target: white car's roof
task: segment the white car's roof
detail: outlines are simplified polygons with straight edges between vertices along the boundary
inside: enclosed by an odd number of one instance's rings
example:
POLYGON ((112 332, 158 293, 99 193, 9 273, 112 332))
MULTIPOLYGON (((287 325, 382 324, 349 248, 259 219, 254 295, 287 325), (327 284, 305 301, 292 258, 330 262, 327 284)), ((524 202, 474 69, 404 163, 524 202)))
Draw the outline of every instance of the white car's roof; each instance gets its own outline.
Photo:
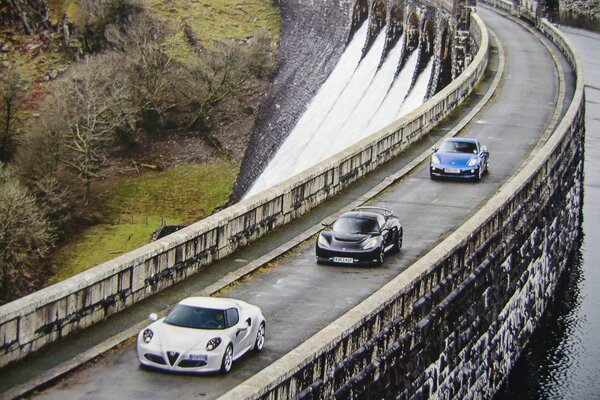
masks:
POLYGON ((235 300, 226 298, 206 297, 189 297, 179 302, 179 304, 195 307, 202 307, 214 309, 226 309, 231 308, 236 306, 240 306, 239 302, 235 300))

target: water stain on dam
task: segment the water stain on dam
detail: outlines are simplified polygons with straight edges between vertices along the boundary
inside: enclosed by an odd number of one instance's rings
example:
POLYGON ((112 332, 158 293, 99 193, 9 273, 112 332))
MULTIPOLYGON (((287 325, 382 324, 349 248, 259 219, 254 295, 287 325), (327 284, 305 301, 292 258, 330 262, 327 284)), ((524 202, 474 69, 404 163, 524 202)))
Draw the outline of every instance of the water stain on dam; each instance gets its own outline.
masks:
POLYGON ((448 27, 443 17, 435 17, 435 11, 409 4, 391 6, 388 17, 385 1, 377 0, 370 8, 366 0, 358 0, 351 9, 346 3, 307 6, 298 0, 281 3, 284 22, 280 60, 280 68, 273 87, 263 105, 232 196, 233 201, 254 195, 311 167, 381 129, 413 110, 451 81, 451 70, 448 27), (314 29, 332 35, 332 41, 327 43, 315 39, 314 29), (323 27, 313 26, 309 31, 303 24, 308 21, 315 22, 314 17, 328 25, 323 27), (299 45, 298 40, 306 47, 295 53, 289 51, 290 44, 299 45), (296 11, 295 18, 301 17, 300 23, 289 24, 291 9, 296 11), (333 14, 339 18, 333 23, 333 14))

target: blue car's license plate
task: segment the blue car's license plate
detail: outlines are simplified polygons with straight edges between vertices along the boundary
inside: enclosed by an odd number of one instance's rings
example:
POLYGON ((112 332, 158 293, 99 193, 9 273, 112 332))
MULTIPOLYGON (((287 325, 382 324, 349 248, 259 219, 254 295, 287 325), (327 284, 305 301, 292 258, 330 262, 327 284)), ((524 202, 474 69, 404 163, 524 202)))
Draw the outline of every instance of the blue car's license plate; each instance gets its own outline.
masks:
POLYGON ((333 260, 334 262, 343 263, 352 263, 354 262, 353 258, 349 257, 334 257, 333 260))
POLYGON ((450 168, 445 168, 445 173, 449 173, 456 174, 460 173, 460 169, 450 168))

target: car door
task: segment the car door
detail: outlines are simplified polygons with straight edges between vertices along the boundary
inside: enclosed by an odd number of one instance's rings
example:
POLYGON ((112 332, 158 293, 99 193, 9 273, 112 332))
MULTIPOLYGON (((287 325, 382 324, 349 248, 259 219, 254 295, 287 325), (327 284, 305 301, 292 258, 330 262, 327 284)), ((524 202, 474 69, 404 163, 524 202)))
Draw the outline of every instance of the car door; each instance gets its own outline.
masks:
POLYGON ((390 218, 386 218, 382 217, 381 219, 377 219, 380 225, 380 229, 384 245, 386 247, 390 245, 392 241, 393 237, 391 226, 389 219, 390 218))
POLYGON ((233 328, 232 336, 232 340, 234 347, 234 357, 236 358, 247 350, 251 330, 246 320, 241 320, 240 311, 234 307, 226 310, 226 315, 227 321, 229 326, 233 328))

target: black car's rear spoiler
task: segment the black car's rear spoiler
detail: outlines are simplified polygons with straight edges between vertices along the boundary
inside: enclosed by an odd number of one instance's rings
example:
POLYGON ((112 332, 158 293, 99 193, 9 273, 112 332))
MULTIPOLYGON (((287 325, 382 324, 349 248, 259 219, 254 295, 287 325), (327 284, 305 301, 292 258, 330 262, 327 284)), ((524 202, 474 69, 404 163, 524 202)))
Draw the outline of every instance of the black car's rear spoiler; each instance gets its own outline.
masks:
POLYGON ((378 213, 386 217, 392 216, 393 214, 392 210, 391 210, 387 208, 374 206, 359 206, 361 207, 357 207, 353 210, 358 211, 366 211, 378 213))

